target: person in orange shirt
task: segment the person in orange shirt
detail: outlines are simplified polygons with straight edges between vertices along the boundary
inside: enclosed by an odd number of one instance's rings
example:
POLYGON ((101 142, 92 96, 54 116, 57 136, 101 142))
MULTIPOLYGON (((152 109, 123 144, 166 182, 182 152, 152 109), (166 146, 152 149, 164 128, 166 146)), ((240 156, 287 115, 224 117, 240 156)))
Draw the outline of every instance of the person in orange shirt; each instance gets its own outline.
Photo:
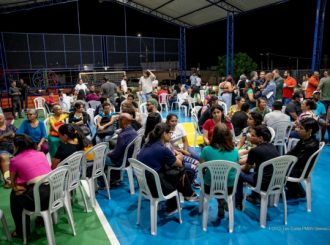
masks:
POLYGON ((286 70, 283 75, 285 80, 284 80, 282 92, 282 102, 284 106, 291 102, 293 93, 294 93, 294 89, 297 85, 297 84, 296 80, 292 77, 291 76, 291 72, 288 70, 286 70))
POLYGON ((305 94, 305 98, 311 98, 313 97, 313 93, 317 88, 319 84, 319 73, 318 71, 314 71, 313 75, 309 78, 308 83, 305 94))

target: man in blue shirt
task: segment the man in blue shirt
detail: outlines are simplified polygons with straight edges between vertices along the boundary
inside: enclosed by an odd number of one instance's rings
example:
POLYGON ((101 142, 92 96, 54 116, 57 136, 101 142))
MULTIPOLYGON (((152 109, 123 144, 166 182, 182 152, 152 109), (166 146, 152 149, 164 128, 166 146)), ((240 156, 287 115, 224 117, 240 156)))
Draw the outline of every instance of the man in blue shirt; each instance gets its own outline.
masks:
MULTIPOLYGON (((119 122, 119 126, 122 130, 118 136, 117 142, 115 148, 107 155, 106 164, 107 165, 114 166, 120 167, 122 164, 125 150, 129 143, 131 143, 138 135, 137 133, 131 125, 133 119, 131 115, 127 113, 121 113, 119 116, 118 120, 119 122)), ((111 179, 110 185, 119 185, 120 183, 120 171, 112 170, 110 179, 111 179)), ((127 159, 131 157, 133 153, 134 148, 133 144, 130 148, 128 152, 127 159)), ((127 160, 126 163, 126 167, 128 163, 128 161, 127 160)))

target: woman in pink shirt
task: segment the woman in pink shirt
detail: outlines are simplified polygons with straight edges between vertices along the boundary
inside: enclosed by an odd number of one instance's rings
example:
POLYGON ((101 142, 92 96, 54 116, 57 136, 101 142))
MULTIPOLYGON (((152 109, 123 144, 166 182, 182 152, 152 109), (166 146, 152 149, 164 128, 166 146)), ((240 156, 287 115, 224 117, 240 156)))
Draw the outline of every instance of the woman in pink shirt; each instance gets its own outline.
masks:
MULTIPOLYGON (((10 177, 12 185, 12 190, 10 198, 10 204, 12 216, 15 222, 16 230, 12 232, 12 236, 22 238, 22 213, 23 209, 34 211, 34 201, 33 188, 35 183, 48 174, 51 170, 50 165, 48 162, 44 153, 36 150, 33 140, 28 136, 24 134, 17 134, 14 139, 14 157, 10 160, 10 164, 9 168, 10 172, 10 177)), ((49 195, 49 185, 46 183, 41 185, 39 191, 40 191, 41 205, 42 210, 48 209, 49 195)), ((29 217, 27 217, 27 233, 29 236, 30 230, 29 217)))

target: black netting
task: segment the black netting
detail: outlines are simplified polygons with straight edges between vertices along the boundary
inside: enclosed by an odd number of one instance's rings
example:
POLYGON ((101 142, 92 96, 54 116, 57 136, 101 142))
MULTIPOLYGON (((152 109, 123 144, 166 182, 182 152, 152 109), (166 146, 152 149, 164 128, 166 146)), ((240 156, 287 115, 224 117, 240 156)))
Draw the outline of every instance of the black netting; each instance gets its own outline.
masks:
POLYGON ((93 37, 89 35, 82 35, 81 38, 81 49, 83 52, 86 51, 94 51, 93 46, 93 37))
POLYGON ((29 57, 28 52, 8 52, 6 53, 7 63, 8 69, 28 69, 30 68, 29 57))
POLYGON ((66 52, 75 51, 80 51, 79 35, 66 35, 64 36, 65 44, 65 50, 66 52))
POLYGON ((140 50, 140 39, 131 37, 128 37, 127 40, 127 51, 130 52, 139 52, 140 50))
POLYGON ((65 61, 64 57, 65 53, 63 52, 48 52, 46 53, 47 61, 47 66, 50 68, 61 68, 65 67, 65 61))
POLYGON ((29 42, 29 46, 31 51, 43 51, 44 49, 43 39, 43 35, 41 34, 29 34, 28 38, 29 42))
POLYGON ((27 51, 28 48, 27 43, 27 36, 26 34, 10 33, 6 33, 3 35, 4 39, 5 50, 8 51, 27 51))
POLYGON ((45 60, 45 56, 44 52, 31 52, 30 54, 31 60, 31 64, 33 69, 34 69, 38 68, 36 69, 45 68, 46 66, 45 60))
POLYGON ((81 63, 80 58, 80 52, 66 52, 66 62, 68 67, 79 67, 81 63))
POLYGON ((115 51, 118 52, 124 52, 126 51, 125 44, 125 39, 124 37, 120 37, 116 36, 115 39, 115 51))
POLYGON ((49 34, 45 35, 45 49, 48 51, 64 51, 63 36, 64 35, 52 34, 49 34))
POLYGON ((101 36, 93 36, 93 40, 94 50, 97 51, 102 51, 102 40, 101 36))

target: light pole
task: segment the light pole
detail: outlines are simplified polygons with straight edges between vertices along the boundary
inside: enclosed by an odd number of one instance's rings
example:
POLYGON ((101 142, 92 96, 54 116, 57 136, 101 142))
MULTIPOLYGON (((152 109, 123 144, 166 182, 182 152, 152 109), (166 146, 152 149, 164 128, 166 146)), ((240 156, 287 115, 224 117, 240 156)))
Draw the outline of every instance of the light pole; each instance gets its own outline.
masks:
POLYGON ((261 68, 260 66, 261 70, 263 70, 263 55, 265 54, 261 53, 260 54, 261 59, 260 57, 261 62, 260 60, 260 64, 261 68))

